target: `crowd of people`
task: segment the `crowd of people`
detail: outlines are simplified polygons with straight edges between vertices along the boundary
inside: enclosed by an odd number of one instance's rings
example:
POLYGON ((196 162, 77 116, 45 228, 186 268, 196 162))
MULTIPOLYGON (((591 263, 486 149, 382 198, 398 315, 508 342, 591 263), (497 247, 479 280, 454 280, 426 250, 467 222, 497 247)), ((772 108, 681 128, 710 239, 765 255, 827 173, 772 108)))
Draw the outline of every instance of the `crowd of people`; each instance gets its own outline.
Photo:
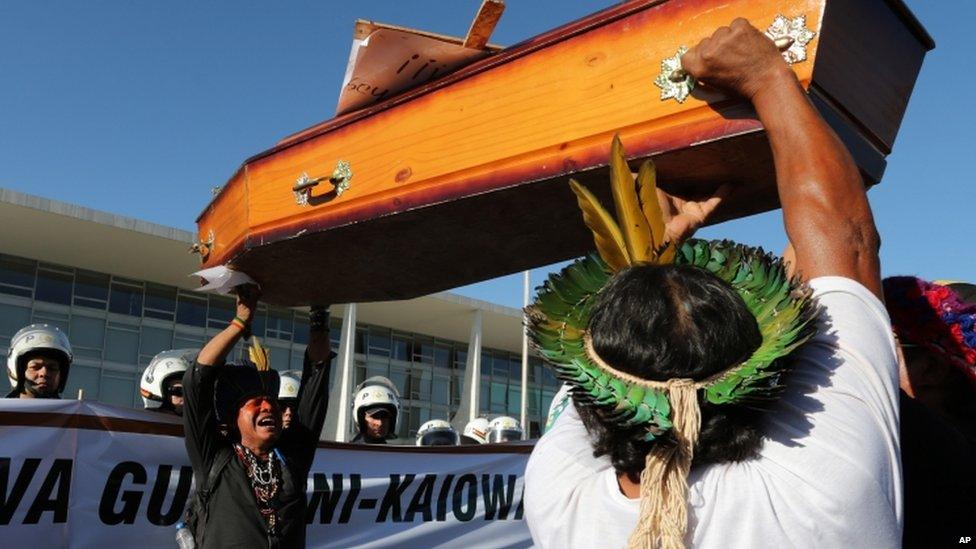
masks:
MULTIPOLYGON (((792 281, 783 303, 797 308, 799 317, 784 320, 784 310, 753 306, 749 296, 769 296, 768 281, 745 290, 701 266, 624 261, 586 301, 586 326, 563 329, 557 337, 577 337, 576 363, 556 368, 565 385, 553 406, 547 431, 536 444, 525 475, 525 515, 534 541, 539 547, 824 546, 913 546, 971 535, 976 524, 976 483, 970 469, 976 458, 976 303, 972 285, 933 283, 906 276, 881 280, 878 235, 860 175, 845 147, 813 107, 773 44, 745 21, 739 19, 685 53, 682 66, 702 83, 749 99, 766 130, 775 162, 778 192, 789 245, 782 260, 757 255, 792 281), (809 318, 782 333, 774 331, 809 313, 809 318)), ((258 346, 244 364, 227 364, 227 355, 247 333, 260 293, 255 286, 238 287, 236 317, 200 350, 169 350, 156 356, 141 377, 140 390, 146 409, 181 416, 198 492, 184 526, 197 547, 251 546, 302 547, 305 539, 305 484, 328 407, 330 363, 327 307, 312 307, 310 336, 302 370, 275 372, 258 346)), ((73 357, 68 338, 53 325, 29 325, 12 338, 8 363, 12 398, 57 398, 64 390, 73 357)), ((400 394, 389 378, 371 377, 356 387, 351 410, 357 444, 386 444, 400 432, 400 394)), ((416 433, 417 446, 497 443, 523 439, 523 429, 513 417, 475 418, 459 433, 446 418, 425 422, 416 433)), ((699 201, 679 201, 661 191, 666 245, 680 246, 721 206, 728 189, 699 201)), ((639 253, 626 234, 618 240, 625 253, 639 253)))

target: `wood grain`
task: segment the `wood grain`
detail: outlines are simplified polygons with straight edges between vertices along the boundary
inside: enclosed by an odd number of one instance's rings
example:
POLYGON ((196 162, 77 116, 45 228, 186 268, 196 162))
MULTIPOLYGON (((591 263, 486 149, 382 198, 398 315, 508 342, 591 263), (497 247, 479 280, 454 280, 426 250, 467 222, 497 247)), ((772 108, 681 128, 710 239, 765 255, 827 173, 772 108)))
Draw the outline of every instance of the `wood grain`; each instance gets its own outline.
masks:
MULTIPOLYGON (((770 155, 761 127, 748 104, 700 87, 686 103, 662 102, 653 81, 660 70, 660 60, 674 54, 679 45, 692 45, 740 15, 764 29, 778 13, 807 16, 807 26, 819 34, 808 48, 808 60, 793 67, 804 86, 818 91, 815 102, 855 154, 868 185, 879 181, 887 151, 880 137, 895 132, 918 68, 888 75, 907 82, 900 90, 878 108, 859 95, 849 104, 837 100, 835 69, 820 67, 821 15, 845 13, 843 9, 825 10, 825 4, 854 0, 699 1, 679 0, 641 0, 613 7, 520 44, 425 87, 303 131, 249 160, 198 220, 201 235, 214 228, 218 242, 206 265, 231 263, 263 283, 268 301, 296 306, 314 298, 328 302, 363 301, 411 297, 578 255, 592 247, 564 181, 571 175, 590 183, 596 192, 605 194, 606 166, 612 134, 619 132, 632 160, 655 157, 664 188, 691 195, 727 181, 740 181, 742 189, 719 215, 723 220, 777 207, 770 155), (340 197, 311 207, 297 206, 290 188, 303 170, 313 177, 329 174, 339 159, 351 162, 354 174, 350 189, 340 197), (815 81, 823 73, 828 90, 815 81), (298 263, 306 273, 287 267, 298 263)), ((834 29, 831 40, 843 41, 854 26, 823 21, 834 29)), ((833 53, 831 63, 852 64, 870 78, 871 68, 833 53)), ((884 34, 891 40, 915 40, 911 32, 884 34)), ((884 6, 883 0, 863 1, 884 6)))

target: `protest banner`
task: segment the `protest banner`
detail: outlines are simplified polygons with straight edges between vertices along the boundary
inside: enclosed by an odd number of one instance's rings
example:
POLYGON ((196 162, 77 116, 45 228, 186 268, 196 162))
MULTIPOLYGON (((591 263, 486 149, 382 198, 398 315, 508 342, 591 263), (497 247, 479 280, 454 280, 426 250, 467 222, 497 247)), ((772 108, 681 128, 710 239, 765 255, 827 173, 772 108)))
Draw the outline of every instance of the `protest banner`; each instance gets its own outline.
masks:
MULTIPOLYGON (((32 401, 9 399, 0 401, 0 521, 6 542, 15 547, 173 547, 177 523, 192 492, 193 474, 185 452, 179 418, 84 401, 32 401)), ((532 446, 519 444, 449 447, 375 446, 321 443, 308 479, 308 547, 468 546, 527 547, 532 543, 524 521, 523 472, 532 446)))

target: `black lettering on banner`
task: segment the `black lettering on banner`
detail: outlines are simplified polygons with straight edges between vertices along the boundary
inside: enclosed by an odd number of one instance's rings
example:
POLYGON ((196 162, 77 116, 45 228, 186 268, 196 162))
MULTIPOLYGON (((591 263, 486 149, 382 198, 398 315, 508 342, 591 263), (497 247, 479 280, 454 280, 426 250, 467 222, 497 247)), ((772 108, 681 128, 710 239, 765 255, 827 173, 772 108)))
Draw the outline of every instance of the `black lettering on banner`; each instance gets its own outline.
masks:
POLYGON ((516 480, 516 475, 507 475, 507 492, 505 488, 505 475, 497 474, 493 475, 483 474, 481 480, 482 494, 485 506, 485 520, 492 520, 496 518, 496 512, 498 520, 506 520, 514 497, 516 480), (492 481, 490 485, 488 481, 492 481))
POLYGON ((70 483, 73 461, 69 459, 55 459, 45 479, 25 517, 24 524, 38 524, 43 513, 49 511, 54 513, 53 523, 65 523, 67 519, 70 490, 70 483), (56 489, 58 494, 53 495, 56 489))
POLYGON ((478 478, 473 474, 465 474, 460 476, 453 491, 453 503, 452 507, 453 513, 456 519, 462 522, 466 522, 472 520, 476 513, 477 509, 477 494, 478 478), (462 509, 462 494, 466 485, 467 487, 467 503, 466 507, 462 509))
POLYGON ((361 488, 361 475, 357 474, 350 474, 350 490, 348 494, 339 518, 339 524, 347 524, 349 521, 361 488))
POLYGON ((437 501, 436 512, 436 520, 442 522, 446 520, 447 503, 447 499, 450 493, 450 488, 453 482, 455 474, 447 474, 445 480, 440 490, 437 501))
POLYGON ((514 516, 514 520, 523 520, 524 512, 524 504, 523 506, 524 498, 524 486, 519 495, 519 499, 514 516))
POLYGON ((331 524, 333 518, 334 512, 343 491, 342 487, 343 485, 341 474, 333 474, 331 487, 329 483, 326 475, 321 473, 315 473, 313 476, 313 492, 308 505, 306 513, 306 523, 311 524, 314 519, 316 509, 320 508, 319 519, 319 524, 331 524))
POLYGON ((130 524, 134 523, 142 497, 142 492, 127 490, 120 493, 123 479, 128 475, 132 475, 132 484, 145 485, 147 481, 147 473, 143 466, 137 462, 128 461, 117 464, 110 473, 103 492, 99 507, 99 516, 102 522, 107 525, 117 525, 121 523, 130 524), (123 503, 121 511, 115 512, 115 504, 120 498, 123 503))
POLYGON ((396 474, 390 474, 390 484, 381 503, 376 522, 385 522, 387 518, 388 514, 392 514, 392 522, 402 522, 403 518, 401 512, 401 498, 405 490, 412 482, 416 475, 412 474, 403 475, 402 480, 400 475, 396 474))
POLYGON ((413 522, 416 514, 421 512, 424 522, 428 522, 432 521, 432 515, 431 504, 433 497, 434 488, 437 478, 436 474, 426 474, 418 487, 407 508, 405 519, 408 522, 413 522))
POLYGON ((39 466, 41 459, 35 458, 26 458, 8 495, 8 487, 11 468, 11 458, 3 456, 0 460, 0 499, 0 525, 8 525, 11 520, 39 466))
POLYGON ((169 510, 164 514, 161 509, 167 495, 173 469, 173 465, 159 465, 153 489, 148 503, 147 516, 150 523, 157 526, 171 526, 181 517, 190 491, 193 472, 191 466, 181 466, 179 474, 178 483, 169 510))

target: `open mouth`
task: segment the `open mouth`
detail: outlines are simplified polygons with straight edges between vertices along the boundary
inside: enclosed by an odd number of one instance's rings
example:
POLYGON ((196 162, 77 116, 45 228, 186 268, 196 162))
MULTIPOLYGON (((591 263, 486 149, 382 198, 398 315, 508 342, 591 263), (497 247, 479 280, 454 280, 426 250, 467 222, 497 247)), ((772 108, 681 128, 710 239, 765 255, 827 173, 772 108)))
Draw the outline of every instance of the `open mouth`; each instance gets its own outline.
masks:
POLYGON ((277 426, 277 422, 273 416, 265 416, 260 418, 257 422, 257 426, 260 427, 273 429, 277 426))

